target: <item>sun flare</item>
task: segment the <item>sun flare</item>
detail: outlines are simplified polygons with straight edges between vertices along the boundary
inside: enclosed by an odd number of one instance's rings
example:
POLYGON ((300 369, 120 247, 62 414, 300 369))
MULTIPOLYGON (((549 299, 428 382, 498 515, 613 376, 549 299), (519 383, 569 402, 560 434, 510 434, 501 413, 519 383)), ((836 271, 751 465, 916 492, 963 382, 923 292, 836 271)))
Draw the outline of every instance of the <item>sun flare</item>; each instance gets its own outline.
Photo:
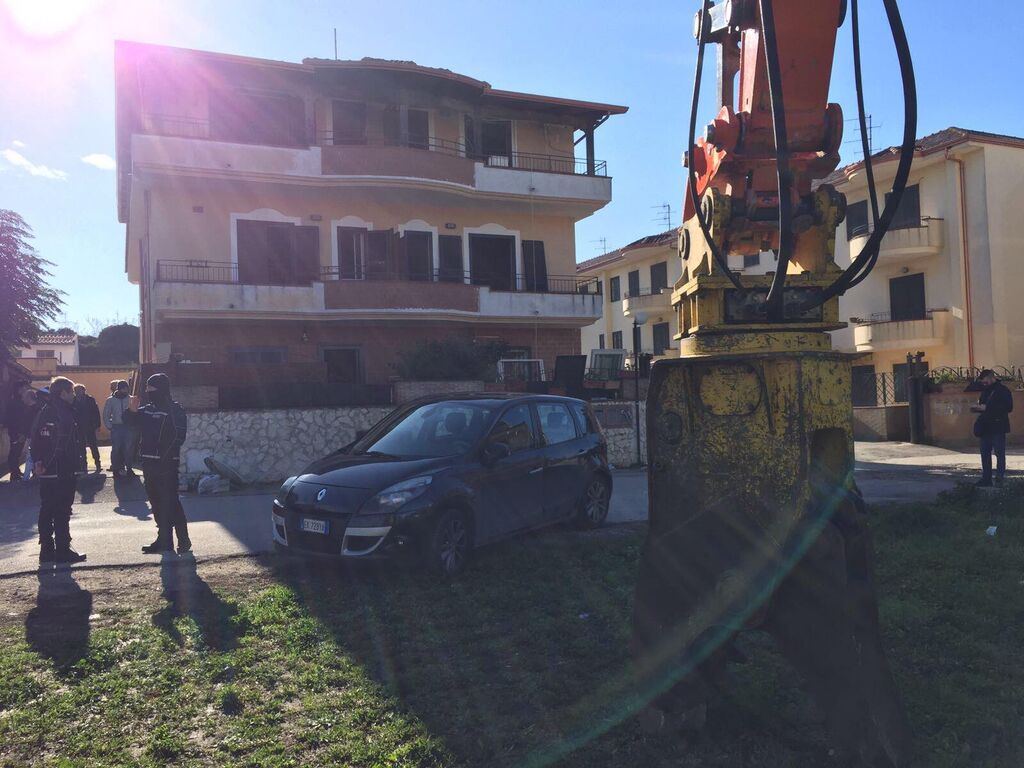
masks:
POLYGON ((15 24, 24 34, 39 38, 48 38, 64 33, 76 26, 83 18, 99 4, 99 0, 0 0, 0 3, 15 24))

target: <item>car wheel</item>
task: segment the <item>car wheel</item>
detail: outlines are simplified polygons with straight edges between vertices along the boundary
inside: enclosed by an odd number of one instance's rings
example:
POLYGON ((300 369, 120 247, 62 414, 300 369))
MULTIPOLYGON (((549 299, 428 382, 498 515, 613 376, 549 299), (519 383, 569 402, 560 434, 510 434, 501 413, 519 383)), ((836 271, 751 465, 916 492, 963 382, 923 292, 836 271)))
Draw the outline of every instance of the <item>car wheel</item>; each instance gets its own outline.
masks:
POLYGON ((442 514, 436 525, 428 542, 425 554, 425 565, 435 575, 443 579, 453 579, 463 572, 468 564, 473 548, 472 528, 467 514, 458 510, 450 510, 442 514))
POLYGON ((589 480, 579 504, 576 520, 578 527, 586 529, 591 529, 599 527, 605 523, 608 514, 610 502, 610 485, 607 479, 599 475, 595 475, 589 480))

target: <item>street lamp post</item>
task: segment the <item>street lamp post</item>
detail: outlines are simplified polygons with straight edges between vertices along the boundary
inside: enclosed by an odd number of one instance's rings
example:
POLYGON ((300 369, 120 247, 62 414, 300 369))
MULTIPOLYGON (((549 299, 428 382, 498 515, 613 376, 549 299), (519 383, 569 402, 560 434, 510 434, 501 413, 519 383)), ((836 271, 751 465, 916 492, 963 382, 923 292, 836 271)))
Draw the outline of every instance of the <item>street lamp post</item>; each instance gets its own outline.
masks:
POLYGON ((635 386, 634 399, 635 415, 634 419, 636 446, 637 465, 642 467, 640 412, 640 328, 648 321, 645 313, 636 313, 633 320, 634 374, 635 386))

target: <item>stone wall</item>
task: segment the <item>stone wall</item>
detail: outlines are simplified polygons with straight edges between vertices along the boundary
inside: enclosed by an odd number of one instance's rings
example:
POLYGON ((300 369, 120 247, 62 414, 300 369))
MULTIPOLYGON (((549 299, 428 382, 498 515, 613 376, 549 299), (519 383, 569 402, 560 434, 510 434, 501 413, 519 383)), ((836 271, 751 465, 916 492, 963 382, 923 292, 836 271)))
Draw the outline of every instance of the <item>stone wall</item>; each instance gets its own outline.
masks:
MULTIPOLYGON (((608 462, 618 468, 636 466, 637 462, 635 419, 635 408, 634 403, 616 402, 604 404, 592 404, 595 415, 600 423, 608 444, 608 462)), ((646 425, 646 403, 640 402, 640 426, 641 458, 643 463, 647 464, 646 425)))
POLYGON ((311 462, 346 445, 355 439, 357 431, 368 429, 393 410, 388 407, 351 407, 341 408, 233 411, 188 413, 188 436, 182 450, 181 474, 192 476, 208 472, 203 459, 213 456, 238 471, 247 482, 275 482, 295 474, 311 462))
MULTIPOLYGON (((962 386, 943 385, 941 391, 926 393, 924 397, 924 422, 925 438, 928 443, 951 448, 963 448, 977 445, 977 440, 972 433, 977 415, 970 411, 971 407, 977 405, 980 392, 962 392, 962 386)), ((1015 445, 1024 444, 1024 391, 1011 388, 1011 393, 1014 399, 1014 410, 1010 415, 1011 432, 1007 437, 1007 443, 1015 445)))
POLYGON ((871 407, 853 407, 853 431, 855 440, 870 441, 909 441, 910 435, 909 406, 905 404, 898 405, 871 407))
MULTIPOLYGON (((249 483, 275 482, 295 474, 312 462, 354 441, 357 431, 368 429, 392 411, 391 407, 347 407, 339 408, 193 412, 188 414, 188 435, 182 450, 181 474, 192 478, 209 471, 203 460, 211 455, 234 469, 249 483)), ((636 465, 636 444, 633 403, 616 403, 596 407, 595 411, 604 431, 608 444, 609 462, 616 467, 627 467, 636 465)), ((646 463, 646 444, 645 405, 641 402, 641 455, 646 463)))

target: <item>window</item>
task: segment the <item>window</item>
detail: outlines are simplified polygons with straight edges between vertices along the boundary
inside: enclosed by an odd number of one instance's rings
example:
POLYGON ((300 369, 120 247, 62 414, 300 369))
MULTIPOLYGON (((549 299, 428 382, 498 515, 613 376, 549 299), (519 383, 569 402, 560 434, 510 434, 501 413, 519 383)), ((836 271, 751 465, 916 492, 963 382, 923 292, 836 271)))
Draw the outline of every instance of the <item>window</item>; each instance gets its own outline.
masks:
POLYGON ((652 326, 653 340, 653 351, 656 356, 661 355, 671 348, 671 344, 670 323, 659 323, 652 326))
POLYGON ((877 386, 877 379, 874 365, 854 365, 852 369, 852 402, 854 406, 859 407, 869 406, 874 407, 878 405, 877 386))
POLYGON ((868 204, 867 200, 849 204, 847 208, 846 221, 847 236, 848 240, 865 235, 869 232, 868 211, 868 204))
POLYGON ((610 279, 609 286, 610 302, 616 302, 621 300, 621 292, 620 277, 614 277, 610 279))
POLYGON ((367 230, 359 228, 339 227, 337 231, 338 245, 338 256, 339 278, 349 280, 365 278, 366 247, 367 243, 367 230))
MULTIPOLYGON (((921 226, 919 185, 906 187, 891 225, 891 229, 917 228, 921 226)), ((888 205, 891 193, 887 193, 885 198, 888 205)))
POLYGON ((639 270, 633 270, 628 273, 628 292, 627 296, 632 297, 636 297, 640 295, 640 275, 639 270))
POLYGON ((541 430, 546 445, 556 445, 577 439, 576 427, 572 415, 566 406, 559 403, 537 403, 537 409, 541 430))
POLYGON ((650 266, 651 294, 658 294, 660 290, 668 287, 667 262, 661 262, 650 266))
POLYGON ((333 131, 332 136, 332 144, 339 145, 366 144, 366 122, 367 108, 365 103, 352 101, 334 100, 332 104, 333 131))
POLYGON ((476 285, 486 285, 496 291, 515 291, 515 237, 503 235, 488 235, 470 234, 469 239, 471 280, 476 285))
POLYGON ((393 234, 391 230, 367 231, 364 264, 365 275, 367 279, 385 279, 391 274, 390 259, 391 242, 393 234))
POLYGON ((895 321, 919 320, 926 318, 926 307, 924 275, 920 273, 891 279, 889 283, 890 293, 890 320, 895 321))
POLYGON ((525 290, 533 292, 546 292, 548 288, 548 280, 544 247, 543 241, 529 240, 522 240, 522 247, 525 283, 525 290))
POLYGON ((487 164, 503 167, 512 167, 512 122, 508 120, 483 121, 481 125, 481 152, 487 164))
MULTIPOLYGON (((386 433, 368 442, 359 443, 356 450, 360 453, 373 451, 405 458, 428 458, 458 455, 465 453, 479 440, 489 420, 492 410, 475 404, 452 402, 442 402, 419 406, 391 425, 386 433)), ((532 442, 532 433, 527 432, 527 443, 532 442)))
POLYGON ((287 347, 261 346, 250 346, 246 347, 234 347, 229 349, 229 354, 232 364, 239 365, 282 365, 287 364, 287 347))
POLYGON ((465 277, 463 265, 462 240, 461 236, 443 235, 439 237, 439 277, 440 281, 457 282, 464 282, 465 277))
POLYGON ((423 281, 431 281, 433 274, 432 237, 431 232, 413 231, 407 230, 401 239, 405 258, 401 264, 404 270, 403 274, 408 280, 423 281))
POLYGON ((55 350, 49 350, 41 349, 36 351, 36 358, 41 358, 50 359, 55 358, 55 350))
POLYGON ((622 331, 616 331, 612 333, 612 348, 619 350, 624 349, 623 344, 623 335, 622 331))
POLYGON ((598 341, 598 348, 601 350, 605 350, 606 340, 605 334, 599 334, 598 341))
POLYGON ((390 105, 384 108, 382 119, 384 139, 388 144, 406 146, 419 149, 429 149, 430 145, 429 124, 429 114, 428 110, 406 108, 390 105), (403 109, 406 113, 407 129, 404 136, 401 130, 401 116, 403 109))
POLYGON ((319 276, 320 267, 319 244, 319 228, 315 226, 300 226, 288 223, 246 220, 237 220, 238 281, 243 284, 256 285, 308 285, 319 276))
POLYGON ((756 254, 752 255, 744 255, 744 269, 757 268, 760 264, 760 254, 756 254))
POLYGON ((360 350, 356 348, 326 348, 322 350, 322 358, 327 368, 327 382, 334 384, 356 384, 362 382, 362 376, 360 350))
POLYGON ((502 415, 492 431, 490 441, 508 445, 510 453, 514 453, 530 449, 534 444, 534 431, 530 406, 523 404, 511 407, 502 415))
POLYGON ((586 404, 582 403, 574 403, 572 407, 580 430, 581 434, 592 434, 597 430, 590 412, 586 404))

